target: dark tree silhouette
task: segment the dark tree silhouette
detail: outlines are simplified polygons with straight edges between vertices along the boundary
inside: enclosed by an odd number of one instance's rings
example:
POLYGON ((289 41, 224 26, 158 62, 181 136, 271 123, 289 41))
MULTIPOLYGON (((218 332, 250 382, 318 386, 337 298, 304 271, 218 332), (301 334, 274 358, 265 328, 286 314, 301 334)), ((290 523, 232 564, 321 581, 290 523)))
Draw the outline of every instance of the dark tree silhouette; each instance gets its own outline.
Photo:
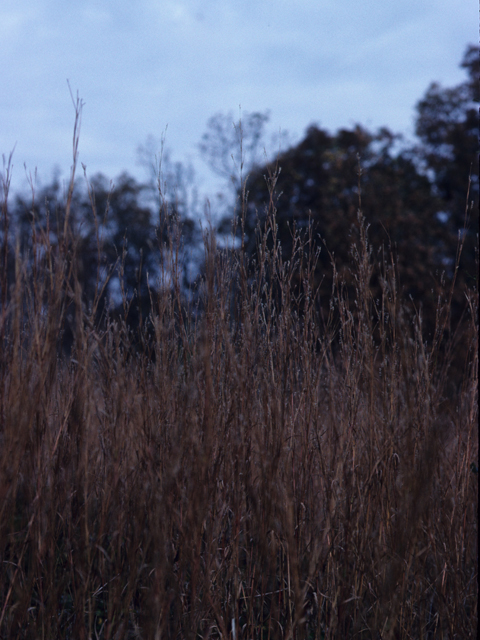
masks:
POLYGON ((258 112, 244 113, 237 121, 231 112, 227 114, 218 113, 210 118, 207 123, 207 131, 203 134, 199 147, 200 152, 204 160, 213 172, 224 179, 237 191, 241 188, 241 181, 257 164, 260 160, 259 156, 264 142, 265 126, 269 119, 268 112, 262 113, 258 112))
POLYGON ((461 64, 468 74, 468 79, 456 87, 450 88, 443 88, 436 83, 431 84, 425 95, 417 106, 416 132, 421 143, 416 150, 431 178, 434 190, 441 200, 440 218, 451 237, 450 242, 456 242, 458 233, 464 228, 469 175, 471 178, 468 207, 470 213, 461 265, 462 267, 460 275, 471 287, 476 281, 475 247, 478 241, 478 211, 479 177, 478 150, 479 102, 480 50, 478 46, 469 46, 461 64))
MULTIPOLYGON (((369 240, 376 249, 383 246, 398 254, 403 284, 409 295, 416 299, 432 298, 434 274, 446 249, 445 232, 436 216, 439 204, 432 194, 428 179, 419 173, 414 161, 407 153, 394 153, 396 137, 384 128, 375 135, 358 126, 351 130, 340 130, 335 136, 314 126, 309 129, 304 140, 297 146, 280 156, 277 162, 281 170, 273 192, 269 193, 269 177, 275 173, 275 164, 268 165, 252 175, 247 185, 248 197, 244 223, 246 253, 254 258, 257 250, 255 229, 258 222, 263 223, 269 204, 276 207, 277 238, 280 242, 284 260, 288 260, 292 253, 292 234, 294 226, 298 229, 313 223, 319 244, 324 240, 329 251, 322 249, 317 270, 317 281, 323 280, 323 294, 327 299, 331 292, 330 265, 332 253, 342 277, 347 277, 346 269, 351 263, 352 246, 358 239, 358 210, 359 206, 358 173, 360 166, 363 172, 360 178, 363 213, 369 225, 369 240)), ((225 233, 230 225, 230 220, 224 219, 219 229, 225 233)))
MULTIPOLYGON (((292 256, 292 231, 313 222, 317 235, 325 241, 329 251, 323 250, 317 268, 317 281, 322 283, 323 298, 327 301, 331 293, 330 262, 333 254, 338 269, 347 281, 352 249, 358 240, 359 183, 361 190, 361 209, 369 226, 368 235, 373 251, 372 262, 380 261, 380 251, 393 252, 397 259, 399 283, 404 293, 422 313, 426 334, 431 340, 435 329, 438 298, 447 299, 450 285, 455 275, 454 268, 458 243, 458 232, 464 224, 468 175, 473 165, 470 199, 478 201, 477 161, 476 152, 477 118, 474 103, 477 97, 478 48, 470 47, 461 66, 469 70, 470 80, 453 89, 443 90, 433 84, 418 107, 417 128, 420 144, 411 149, 401 144, 401 138, 384 128, 373 134, 360 126, 332 134, 315 126, 309 128, 302 142, 280 155, 278 160, 253 171, 246 185, 247 202, 243 209, 243 222, 236 227, 239 234, 244 231, 244 250, 251 259, 258 257, 256 227, 265 223, 268 211, 275 207, 275 223, 283 257, 286 261, 292 256)), ((471 220, 462 255, 461 276, 457 273, 457 286, 452 305, 452 314, 446 325, 447 330, 458 321, 465 307, 464 285, 476 284, 475 253, 478 219, 471 220)), ((226 216, 219 225, 219 232, 227 234, 233 221, 226 216)))

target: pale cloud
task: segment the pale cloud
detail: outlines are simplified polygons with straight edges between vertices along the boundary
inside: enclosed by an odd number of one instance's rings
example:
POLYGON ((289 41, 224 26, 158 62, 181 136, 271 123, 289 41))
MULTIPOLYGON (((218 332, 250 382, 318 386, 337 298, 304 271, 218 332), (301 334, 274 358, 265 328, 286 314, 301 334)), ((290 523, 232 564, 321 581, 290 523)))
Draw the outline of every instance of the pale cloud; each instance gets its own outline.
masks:
POLYGON ((21 35, 21 31, 28 22, 35 20, 36 14, 35 10, 32 8, 21 11, 14 8, 4 10, 1 14, 0 33, 1 40, 4 44, 8 43, 11 44, 21 35))
POLYGON ((451 86, 464 77, 458 66, 467 44, 477 40, 477 7, 472 0, 430 0, 387 3, 382 0, 298 0, 208 0, 139 0, 133 3, 122 0, 77 0, 74 4, 59 0, 3 0, 0 4, 0 58, 2 62, 2 97, 0 101, 0 153, 8 153, 16 142, 15 174, 25 161, 47 177, 55 162, 65 167, 70 157, 73 112, 66 79, 85 101, 80 155, 91 171, 101 170, 111 177, 123 169, 135 171, 135 149, 150 133, 158 137, 168 124, 167 144, 178 158, 195 157, 197 145, 209 117, 217 111, 272 111, 271 130, 289 130, 297 139, 312 121, 332 129, 358 122, 373 128, 385 125, 398 132, 411 128, 415 104, 433 79, 451 86))

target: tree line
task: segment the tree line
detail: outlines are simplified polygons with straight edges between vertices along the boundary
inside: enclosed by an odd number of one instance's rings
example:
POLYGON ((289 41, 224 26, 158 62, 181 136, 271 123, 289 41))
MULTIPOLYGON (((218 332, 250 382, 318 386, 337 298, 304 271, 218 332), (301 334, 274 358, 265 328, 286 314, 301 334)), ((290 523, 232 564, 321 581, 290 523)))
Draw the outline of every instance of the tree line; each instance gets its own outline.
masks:
MULTIPOLYGON (((218 114, 209 121, 199 147, 205 161, 225 182, 233 198, 214 229, 219 239, 237 236, 231 251, 242 251, 249 266, 255 265, 259 249, 257 232, 273 215, 275 235, 285 261, 292 257, 294 230, 311 230, 314 249, 321 248, 314 277, 327 298, 333 284, 328 274, 333 262, 348 284, 348 267, 359 232, 358 211, 360 207, 367 223, 373 263, 386 253, 395 255, 400 285, 413 304, 424 309, 425 324, 432 332, 438 296, 445 295, 455 277, 457 284, 452 302, 452 323, 457 322, 465 308, 464 288, 477 286, 478 200, 478 105, 479 47, 468 46, 461 65, 468 77, 461 85, 445 88, 433 82, 416 106, 416 144, 406 145, 401 136, 385 128, 373 132, 360 125, 330 133, 316 125, 309 126, 303 139, 269 162, 260 162, 268 114, 252 113, 234 125, 232 115, 218 114), (462 251, 458 270, 455 263, 460 239, 462 251)), ((102 175, 76 180, 69 207, 77 260, 76 274, 86 308, 96 299, 99 309, 108 306, 113 313, 123 314, 133 326, 147 318, 155 293, 171 284, 164 268, 166 255, 175 251, 183 295, 194 297, 197 284, 202 275, 203 230, 195 215, 193 172, 179 163, 173 165, 166 156, 167 170, 153 169, 150 182, 141 183, 125 172, 112 183, 102 175)), ((28 197, 19 194, 3 204, 0 231, 2 269, 10 275, 1 281, 11 286, 14 279, 16 245, 34 268, 36 253, 59 243, 66 215, 66 200, 61 181, 57 178, 28 197)), ((8 191, 4 175, 3 192, 8 191)), ((7 295, 3 284, 2 302, 7 295)), ((142 148, 145 159, 149 148, 142 148)))

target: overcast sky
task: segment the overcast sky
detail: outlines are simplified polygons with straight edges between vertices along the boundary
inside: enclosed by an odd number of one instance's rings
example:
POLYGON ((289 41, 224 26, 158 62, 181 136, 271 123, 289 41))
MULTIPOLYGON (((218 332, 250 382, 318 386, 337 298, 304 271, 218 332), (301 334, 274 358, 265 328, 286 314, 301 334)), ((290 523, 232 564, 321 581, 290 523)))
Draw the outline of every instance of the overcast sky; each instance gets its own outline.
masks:
POLYGON ((15 145, 13 185, 17 190, 24 182, 24 162, 31 173, 36 166, 42 183, 50 182, 55 164, 66 177, 70 166, 74 112, 66 80, 84 101, 79 160, 85 164, 90 177, 99 170, 112 179, 124 169, 142 178, 136 151, 150 134, 159 139, 167 126, 166 143, 175 160, 194 161, 205 189, 210 186, 196 148, 210 116, 217 112, 270 111, 270 131, 288 131, 292 141, 299 141, 309 124, 316 123, 332 131, 358 123, 372 129, 385 125, 394 131, 413 135, 414 106, 433 80, 452 87, 466 78, 459 66, 467 45, 478 41, 478 4, 476 0, 362 0, 116 0, 0 0, 0 154, 8 155, 15 145))

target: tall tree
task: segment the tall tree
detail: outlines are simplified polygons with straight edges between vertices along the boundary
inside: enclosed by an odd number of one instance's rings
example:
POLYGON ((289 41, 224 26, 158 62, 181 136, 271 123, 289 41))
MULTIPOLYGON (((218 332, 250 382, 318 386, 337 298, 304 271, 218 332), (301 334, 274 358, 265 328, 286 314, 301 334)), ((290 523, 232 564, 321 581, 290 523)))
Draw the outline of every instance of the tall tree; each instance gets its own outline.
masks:
POLYGON ((462 274, 471 286, 476 278, 475 251, 478 233, 478 214, 479 176, 478 153, 479 102, 480 50, 478 46, 468 46, 461 65, 467 72, 468 76, 466 81, 452 88, 444 88, 433 82, 417 105, 416 133, 420 140, 417 152, 431 178, 434 191, 441 200, 441 208, 437 214, 455 242, 464 225, 469 175, 471 179, 469 201, 471 215, 465 239, 464 255, 462 261, 462 274))
MULTIPOLYGON (((378 249, 382 246, 390 247, 398 256, 403 284, 407 293, 415 299, 433 300, 435 272, 446 249, 445 232, 436 216, 439 204, 432 195, 428 178, 420 174, 411 155, 405 152, 395 152, 397 137, 385 128, 374 134, 357 125, 353 130, 342 129, 334 135, 316 127, 310 127, 302 143, 279 156, 278 165, 281 169, 273 192, 269 193, 269 177, 275 172, 275 164, 270 164, 254 173, 247 185, 248 201, 244 223, 246 252, 254 258, 257 249, 255 230, 257 223, 263 224, 269 204, 273 202, 276 208, 277 237, 285 260, 290 258, 292 251, 292 229, 304 227, 311 221, 318 235, 326 242, 329 252, 323 249, 318 264, 317 277, 319 282, 323 280, 323 294, 327 299, 331 290, 331 281, 324 275, 330 272, 330 253, 334 255, 337 267, 348 278, 347 266, 351 264, 351 249, 358 237, 359 179, 359 167, 363 170, 360 179, 363 213, 369 226, 369 235, 372 245, 378 249)), ((224 218, 220 230, 225 233, 231 222, 224 218)))
MULTIPOLYGON (((478 201, 477 156, 477 114, 473 104, 477 99, 478 48, 470 47, 461 66, 469 71, 469 81, 453 89, 443 90, 433 84, 418 107, 417 132, 421 143, 412 149, 398 144, 400 137, 383 128, 373 134, 361 126, 340 130, 334 135, 317 127, 310 127, 301 143, 280 155, 276 164, 270 163, 253 172, 247 184, 248 203, 244 210, 244 246, 248 255, 255 258, 257 250, 256 225, 264 222, 268 209, 275 206, 277 235, 284 258, 288 259, 292 252, 292 228, 305 226, 311 220, 330 251, 321 252, 317 273, 318 281, 323 281, 323 296, 328 299, 331 290, 329 277, 323 277, 329 270, 330 254, 334 255, 338 269, 348 278, 352 247, 358 237, 358 166, 362 174, 360 178, 362 211, 369 226, 369 237, 374 250, 391 249, 397 257, 399 280, 407 299, 411 298, 417 307, 422 307, 427 335, 432 336, 435 325, 438 295, 445 295, 454 272, 459 230, 463 227, 468 174, 473 163, 470 199, 478 201), (272 179, 277 169, 277 180, 272 179)), ((468 234, 465 238, 461 276, 457 273, 457 287, 452 306, 452 318, 455 325, 465 307, 464 284, 475 284, 475 251, 478 220, 472 217, 468 234)), ((220 232, 227 233, 232 221, 225 217, 220 225, 220 232)))
POLYGON ((268 112, 262 113, 258 112, 244 113, 237 121, 231 112, 227 114, 217 113, 208 120, 206 131, 203 135, 198 147, 205 162, 214 173, 223 178, 238 192, 241 188, 241 182, 246 175, 260 160, 259 156, 264 142, 265 126, 269 119, 268 112))

